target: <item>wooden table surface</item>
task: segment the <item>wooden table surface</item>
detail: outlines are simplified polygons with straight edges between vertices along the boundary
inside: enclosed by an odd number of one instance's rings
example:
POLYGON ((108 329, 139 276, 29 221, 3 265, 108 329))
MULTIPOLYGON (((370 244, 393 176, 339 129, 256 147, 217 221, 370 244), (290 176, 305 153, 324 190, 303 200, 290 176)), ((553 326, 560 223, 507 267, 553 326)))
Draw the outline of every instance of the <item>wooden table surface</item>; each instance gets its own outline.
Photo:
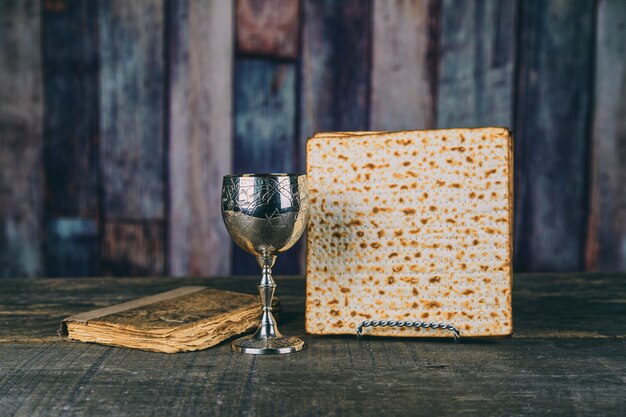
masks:
POLYGON ((249 356, 231 352, 227 343, 204 351, 171 355, 63 341, 55 335, 60 320, 65 316, 185 285, 205 285, 254 293, 256 278, 184 278, 0 279, 0 416, 92 416, 103 415, 136 416, 245 415, 249 416, 386 415, 626 415, 626 274, 517 275, 514 280, 514 334, 512 338, 463 340, 459 345, 450 340, 369 338, 359 341, 354 337, 320 337, 304 335, 304 281, 302 277, 277 277, 278 291, 284 309, 281 328, 286 334, 302 336, 308 345, 304 352, 286 356, 249 356))

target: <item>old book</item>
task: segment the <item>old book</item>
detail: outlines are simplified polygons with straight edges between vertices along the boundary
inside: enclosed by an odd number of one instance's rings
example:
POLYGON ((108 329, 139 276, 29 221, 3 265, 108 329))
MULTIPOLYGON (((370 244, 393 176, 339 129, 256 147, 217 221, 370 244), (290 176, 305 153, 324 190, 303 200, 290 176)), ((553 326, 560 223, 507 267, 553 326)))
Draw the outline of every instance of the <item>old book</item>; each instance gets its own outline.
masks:
POLYGON ((188 286, 151 296, 112 306, 74 315, 63 320, 60 331, 61 335, 73 340, 160 352, 170 353, 199 350, 214 346, 222 341, 253 329, 258 325, 261 311, 258 296, 214 289, 200 286, 188 286))
MULTIPOLYGON (((388 132, 334 132, 317 134, 307 142, 307 172, 310 191, 310 219, 307 237, 307 278, 306 331, 315 334, 354 334, 358 325, 365 320, 427 321, 454 324, 464 336, 488 336, 509 335, 512 331, 511 289, 512 281, 513 169, 512 136, 508 128, 486 128, 388 132)), ((367 334, 394 336, 452 336, 450 332, 438 329, 390 328, 367 328, 367 334)))

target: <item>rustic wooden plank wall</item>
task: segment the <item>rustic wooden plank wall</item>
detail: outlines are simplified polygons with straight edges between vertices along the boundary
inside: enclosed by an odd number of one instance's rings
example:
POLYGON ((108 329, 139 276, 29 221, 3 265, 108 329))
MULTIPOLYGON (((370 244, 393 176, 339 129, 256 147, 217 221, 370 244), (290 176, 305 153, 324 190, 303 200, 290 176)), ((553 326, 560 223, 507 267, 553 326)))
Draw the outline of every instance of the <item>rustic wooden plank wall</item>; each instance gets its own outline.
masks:
POLYGON ((300 75, 300 124, 299 129, 300 149, 300 167, 303 168, 305 144, 306 138, 319 131, 338 130, 365 130, 369 129, 370 74, 371 48, 372 0, 303 0, 302 45, 300 75))
POLYGON ((435 127, 436 108, 438 57, 437 53, 441 2, 433 0, 407 0, 374 0, 373 25, 370 112, 370 130, 393 130, 426 129, 435 127))
POLYGON ((48 276, 90 276, 99 274, 99 207, 98 170, 99 142, 97 16, 95 2, 76 2, 60 3, 45 1, 43 5, 42 26, 42 50, 44 86, 44 160, 46 185, 45 214, 45 271, 48 276))
MULTIPOLYGON (((510 125, 516 136, 516 190, 515 269, 520 270, 626 270, 626 126, 626 43, 626 8, 622 0, 488 0, 477 2, 454 0, 169 0, 87 2, 78 0, 0 1, 0 276, 161 275, 199 275, 258 272, 253 258, 233 246, 222 224, 219 205, 222 174, 247 171, 304 171, 306 137, 319 130, 387 130, 488 125, 510 125)), ((280 257, 276 273, 300 273, 302 246, 280 257)))
POLYGON ((44 183, 42 154, 43 150, 43 87, 40 45, 41 33, 41 9, 39 0, 27 0, 18 2, 0 1, 0 276, 31 276, 44 273, 41 241, 42 237, 44 198, 44 183))
POLYGON ((66 277, 92 276, 100 274, 99 249, 99 237, 98 222, 90 218, 64 217, 56 217, 48 219, 45 232, 46 240, 45 263, 47 276, 54 277, 66 277))
MULTIPOLYGON (((164 60, 164 0, 149 0, 138 2, 130 2, 123 0, 99 1, 100 101, 100 156, 102 171, 104 239, 106 247, 103 253, 106 272, 117 274, 122 272, 133 263, 134 254, 125 254, 121 249, 143 252, 154 246, 163 245, 150 239, 162 239, 164 235, 165 205, 164 122, 165 105, 164 60), (129 247, 122 239, 133 237, 133 242, 129 247), (147 223, 137 226, 137 221, 147 223)), ((138 266, 143 273, 164 274, 164 259, 154 256, 147 258, 154 261, 153 266, 142 263, 138 266)))
POLYGON ((201 0, 171 0, 168 8, 169 68, 169 195, 168 247, 169 274, 178 276, 189 275, 227 274, 230 270, 231 248, 228 235, 222 224, 220 205, 222 176, 232 170, 232 126, 233 20, 233 1, 221 0, 208 2, 201 0))
POLYGON ((296 59, 298 55, 299 39, 299 22, 300 0, 238 0, 236 17, 237 45, 237 51, 241 54, 246 54, 279 58, 296 59))
POLYGON ((461 126, 470 127, 494 125, 499 126, 513 126, 514 70, 516 51, 516 42, 517 4, 515 0, 497 1, 491 0, 487 1, 443 0, 441 12, 441 32, 439 44, 439 67, 437 111, 437 127, 452 127, 461 126))
POLYGON ((595 103, 593 117, 591 173, 591 212, 588 225, 588 234, 586 264, 588 270, 626 271, 626 102, 626 2, 619 0, 604 0, 598 4, 598 9, 595 56, 595 103))
POLYGON ((140 276, 163 275, 165 256, 164 250, 165 240, 163 223, 153 221, 141 221, 134 223, 127 221, 107 221, 104 226, 102 249, 102 264, 103 274, 109 276, 140 276))
POLYGON ((516 188, 515 262, 519 270, 573 271, 582 269, 588 202, 587 166, 592 98, 594 3, 586 0, 565 1, 523 0, 520 5, 520 27, 517 98, 515 118, 516 148, 516 188))

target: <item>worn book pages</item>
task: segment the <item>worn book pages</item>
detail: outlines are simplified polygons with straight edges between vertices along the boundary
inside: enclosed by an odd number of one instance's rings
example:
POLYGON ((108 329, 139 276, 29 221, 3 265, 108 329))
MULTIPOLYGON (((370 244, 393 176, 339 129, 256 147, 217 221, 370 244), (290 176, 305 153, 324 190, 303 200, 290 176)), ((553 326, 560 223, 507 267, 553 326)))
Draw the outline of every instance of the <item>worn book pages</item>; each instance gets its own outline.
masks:
POLYGON ((189 286, 120 304, 75 315, 63 320, 60 331, 61 335, 73 340, 153 351, 170 353, 199 350, 213 346, 222 341, 253 329, 258 325, 261 311, 258 296, 219 290, 198 286, 189 286))
MULTIPOLYGON (((307 281, 306 330, 314 334, 354 334, 358 325, 365 320, 415 320, 450 323, 456 326, 463 336, 490 336, 509 335, 512 331, 511 289, 512 281, 513 169, 512 136, 508 128, 487 128, 392 132, 334 132, 317 134, 307 143, 307 172, 310 191, 310 220, 307 238, 307 281)), ((398 336, 453 336, 450 332, 441 329, 369 328, 366 334, 398 336)))

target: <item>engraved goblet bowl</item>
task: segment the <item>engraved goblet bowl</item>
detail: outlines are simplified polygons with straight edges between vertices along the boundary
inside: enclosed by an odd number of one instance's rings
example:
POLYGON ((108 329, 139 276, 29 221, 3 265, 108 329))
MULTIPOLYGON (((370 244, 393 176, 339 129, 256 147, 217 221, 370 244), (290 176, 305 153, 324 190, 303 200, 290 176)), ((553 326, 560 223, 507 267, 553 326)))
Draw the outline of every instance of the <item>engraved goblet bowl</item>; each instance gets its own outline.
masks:
POLYGON ((262 271, 261 281, 258 287, 262 305, 262 313, 260 325, 255 334, 235 340, 231 345, 234 351, 252 354, 280 354, 301 351, 305 343, 297 337, 281 336, 271 311, 271 305, 276 285, 270 273, 278 254, 287 250, 295 244, 305 230, 308 218, 308 191, 306 175, 275 173, 273 174, 249 174, 224 176, 222 191, 222 216, 226 227, 231 237, 239 247, 255 256, 262 271))

